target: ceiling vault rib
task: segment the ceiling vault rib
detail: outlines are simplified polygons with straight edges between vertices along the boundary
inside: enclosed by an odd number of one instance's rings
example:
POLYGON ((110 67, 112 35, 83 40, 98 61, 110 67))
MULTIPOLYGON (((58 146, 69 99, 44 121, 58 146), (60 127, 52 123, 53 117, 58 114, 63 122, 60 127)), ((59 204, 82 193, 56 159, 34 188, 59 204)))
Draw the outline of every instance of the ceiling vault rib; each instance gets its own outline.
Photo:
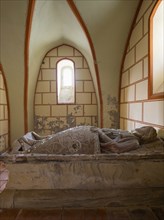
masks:
POLYGON ((2 64, 0 62, 0 70, 2 74, 5 88, 6 92, 7 106, 8 114, 7 112, 8 120, 8 129, 9 127, 8 132, 8 139, 9 137, 8 141, 9 149, 7 150, 10 150, 11 142, 11 132, 10 128, 11 130, 10 125, 10 112, 9 97, 7 83, 3 68, 2 64))
POLYGON ((24 74, 24 132, 27 133, 28 131, 28 88, 29 70, 29 46, 31 30, 32 21, 33 15, 35 4, 35 0, 29 0, 28 10, 26 22, 26 26, 25 41, 24 58, 25 71, 24 74))
MULTIPOLYGON (((67 0, 67 2, 69 5, 72 11, 77 19, 83 30, 88 40, 91 50, 93 58, 94 61, 98 60, 96 59, 96 55, 93 43, 87 28, 77 8, 73 0, 67 0)), ((94 62, 95 69, 96 73, 96 77, 98 86, 98 89, 100 101, 100 127, 103 127, 103 103, 101 89, 99 74, 98 66, 97 63, 94 62)))

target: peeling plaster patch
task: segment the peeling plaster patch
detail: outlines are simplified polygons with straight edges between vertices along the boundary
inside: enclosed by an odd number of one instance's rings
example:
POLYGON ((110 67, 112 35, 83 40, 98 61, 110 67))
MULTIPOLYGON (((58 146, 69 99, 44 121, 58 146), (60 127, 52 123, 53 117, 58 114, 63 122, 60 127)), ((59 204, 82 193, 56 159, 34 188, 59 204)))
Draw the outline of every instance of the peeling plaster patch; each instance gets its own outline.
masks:
POLYGON ((6 147, 6 143, 5 138, 2 134, 0 137, 0 152, 4 151, 6 147))
POLYGON ((119 105, 118 101, 116 97, 111 97, 113 96, 109 95, 107 97, 107 105, 109 110, 107 112, 109 116, 110 126, 111 128, 118 129, 119 127, 119 113, 118 109, 119 105))
MULTIPOLYGON (((72 111, 65 117, 47 117, 39 115, 35 115, 34 120, 34 130, 38 133, 43 135, 48 134, 53 134, 67 129, 73 127, 83 125, 89 125, 88 120, 87 122, 87 117, 82 117, 83 119, 81 122, 77 123, 76 119, 76 115, 81 111, 82 107, 79 105, 75 105, 72 109, 72 111)), ((95 116, 96 117, 92 117, 92 122, 96 127, 97 121, 97 117, 95 116)))

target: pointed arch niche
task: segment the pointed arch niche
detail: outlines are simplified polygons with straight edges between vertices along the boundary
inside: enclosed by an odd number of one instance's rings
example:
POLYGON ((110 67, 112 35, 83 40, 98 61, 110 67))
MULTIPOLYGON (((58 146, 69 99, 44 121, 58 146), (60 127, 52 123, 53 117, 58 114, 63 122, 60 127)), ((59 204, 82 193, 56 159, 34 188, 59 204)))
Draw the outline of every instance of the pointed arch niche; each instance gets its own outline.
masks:
POLYGON ((164 98, 164 19, 164 1, 160 0, 158 0, 151 14, 150 19, 150 28, 149 45, 150 49, 149 60, 149 98, 152 99, 164 98))
POLYGON ((67 45, 62 45, 53 49, 47 53, 42 62, 38 76, 35 93, 34 106, 34 127, 35 131, 42 135, 52 134, 66 129, 72 127, 80 125, 89 125, 98 126, 98 110, 97 99, 93 80, 87 62, 85 58, 78 50, 71 46, 67 45), (57 97, 57 65, 59 61, 65 59, 71 60, 74 64, 75 82, 75 99, 74 103, 64 103, 58 104, 57 97))
POLYGON ((9 106, 8 101, 7 88, 4 74, 3 69, 1 63, 0 65, 0 153, 5 151, 9 149, 10 142, 9 137, 9 106))

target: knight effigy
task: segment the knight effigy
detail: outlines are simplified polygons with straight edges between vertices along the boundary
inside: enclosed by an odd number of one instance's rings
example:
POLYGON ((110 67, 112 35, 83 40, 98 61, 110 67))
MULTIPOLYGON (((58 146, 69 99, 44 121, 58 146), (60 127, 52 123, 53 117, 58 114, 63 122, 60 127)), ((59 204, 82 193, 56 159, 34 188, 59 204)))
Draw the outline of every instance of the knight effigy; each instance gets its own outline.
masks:
POLYGON ((131 132, 123 130, 117 129, 104 128, 100 128, 92 126, 77 126, 54 134, 45 136, 41 136, 34 132, 35 131, 30 132, 16 140, 13 144, 11 153, 31 153, 62 154, 89 154, 112 153, 122 153, 134 150, 140 148, 145 144, 152 143, 158 140, 161 143, 162 147, 164 143, 163 140, 158 138, 157 135, 156 129, 150 126, 146 126, 139 128, 137 128, 131 132))

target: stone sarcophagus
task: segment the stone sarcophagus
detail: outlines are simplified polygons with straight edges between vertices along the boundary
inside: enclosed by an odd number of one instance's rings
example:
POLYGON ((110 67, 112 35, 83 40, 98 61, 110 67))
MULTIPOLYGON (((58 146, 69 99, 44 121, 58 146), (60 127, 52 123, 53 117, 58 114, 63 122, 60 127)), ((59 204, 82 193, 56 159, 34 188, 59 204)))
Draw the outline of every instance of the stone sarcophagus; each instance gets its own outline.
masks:
MULTIPOLYGON (((19 208, 42 207, 44 208, 70 206, 88 207, 111 206, 142 205, 162 205, 164 197, 164 149, 162 140, 156 140, 150 144, 146 144, 131 151, 120 153, 111 152, 105 153, 99 152, 95 135, 94 138, 88 139, 88 143, 92 140, 92 149, 96 153, 80 153, 60 154, 37 152, 36 148, 31 152, 26 153, 21 151, 16 153, 6 153, 1 156, 1 160, 3 160, 9 173, 9 179, 6 188, 0 195, 0 208, 19 208)), ((73 149, 79 149, 79 143, 72 141, 76 144, 73 149)))

